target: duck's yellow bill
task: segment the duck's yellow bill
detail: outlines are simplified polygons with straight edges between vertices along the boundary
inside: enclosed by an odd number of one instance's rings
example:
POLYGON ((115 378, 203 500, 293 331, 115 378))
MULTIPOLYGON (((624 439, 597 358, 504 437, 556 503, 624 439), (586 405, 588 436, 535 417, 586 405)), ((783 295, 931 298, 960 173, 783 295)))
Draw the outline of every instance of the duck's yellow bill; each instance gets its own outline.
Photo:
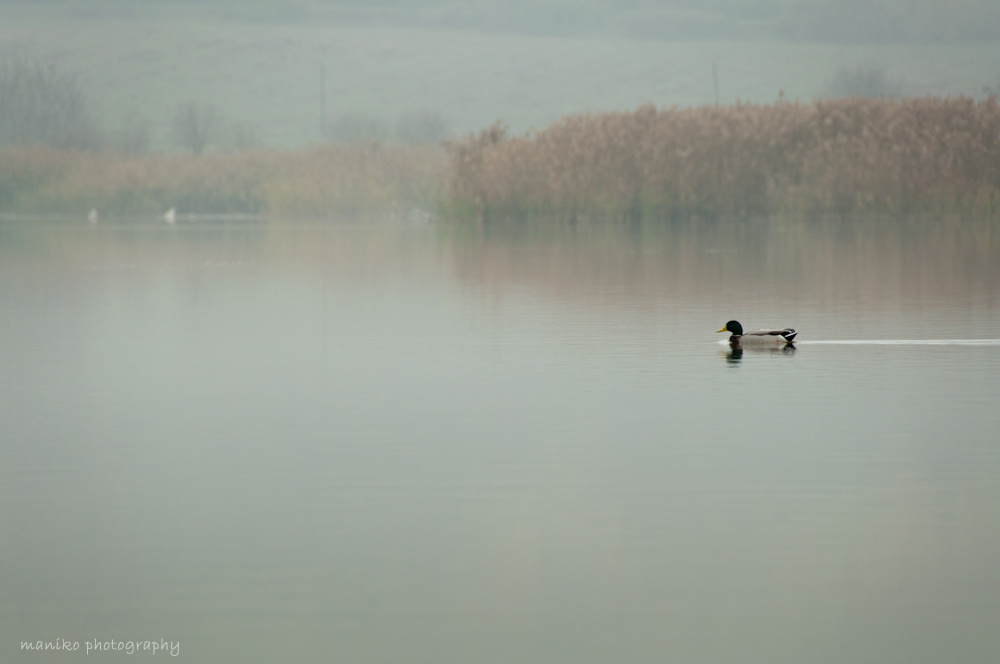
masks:
POLYGON ((717 333, 726 332, 729 330, 725 327, 721 328, 723 329, 717 330, 717 333))

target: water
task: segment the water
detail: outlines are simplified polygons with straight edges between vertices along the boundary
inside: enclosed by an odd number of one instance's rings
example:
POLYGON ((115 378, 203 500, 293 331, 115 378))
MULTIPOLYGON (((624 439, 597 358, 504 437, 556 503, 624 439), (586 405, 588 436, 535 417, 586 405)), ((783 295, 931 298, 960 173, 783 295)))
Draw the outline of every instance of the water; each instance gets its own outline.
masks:
POLYGON ((997 659, 1000 637, 1000 234, 989 226, 916 225, 903 230, 870 224, 534 228, 396 224, 374 221, 321 225, 227 223, 98 225, 7 220, 0 232, 0 662, 120 661, 124 652, 86 651, 87 643, 176 642, 179 660, 198 662, 983 662, 997 659), (794 350, 731 352, 715 331, 732 317, 749 327, 795 326, 800 341, 794 350), (76 652, 29 653, 21 641, 79 642, 76 652))

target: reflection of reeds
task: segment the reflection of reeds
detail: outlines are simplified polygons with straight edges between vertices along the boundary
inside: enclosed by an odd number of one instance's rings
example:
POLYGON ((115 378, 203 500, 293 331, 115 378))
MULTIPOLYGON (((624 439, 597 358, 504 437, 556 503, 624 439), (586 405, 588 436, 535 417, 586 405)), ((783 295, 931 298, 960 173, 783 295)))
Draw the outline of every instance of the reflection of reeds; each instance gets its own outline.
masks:
POLYGON ((226 212, 322 215, 384 210, 427 203, 438 196, 446 167, 444 152, 438 146, 385 146, 373 145, 328 145, 297 151, 256 151, 232 154, 127 156, 110 153, 94 154, 34 149, 0 150, 0 210, 24 212, 75 212, 92 208, 111 214, 156 214, 172 206, 182 211, 207 213, 226 212))
MULTIPOLYGON (((461 280, 487 287, 491 293, 521 293, 524 287, 555 300, 647 311, 658 329, 673 325, 665 310, 701 311, 706 302, 745 306, 745 293, 756 292, 755 300, 775 306, 828 313, 849 306, 852 314, 842 322, 841 335, 854 333, 893 311, 925 315, 935 307, 954 307, 958 301, 971 310, 995 311, 1000 298, 1000 239, 997 222, 963 218, 963 223, 939 223, 937 219, 915 220, 909 223, 879 224, 864 216, 848 218, 824 217, 812 223, 788 223, 783 219, 755 219, 736 224, 699 220, 621 225, 597 222, 530 224, 506 223, 464 224, 449 243, 452 268, 461 280)), ((808 336, 819 338, 815 329, 808 336)))
POLYGON ((648 105, 633 112, 571 116, 543 130, 524 137, 509 138, 500 125, 447 145, 452 169, 449 200, 455 210, 487 216, 525 216, 649 218, 764 214, 786 212, 868 212, 963 211, 992 212, 1000 198, 1000 111, 996 100, 937 98, 886 100, 854 98, 801 103, 660 110, 648 105))

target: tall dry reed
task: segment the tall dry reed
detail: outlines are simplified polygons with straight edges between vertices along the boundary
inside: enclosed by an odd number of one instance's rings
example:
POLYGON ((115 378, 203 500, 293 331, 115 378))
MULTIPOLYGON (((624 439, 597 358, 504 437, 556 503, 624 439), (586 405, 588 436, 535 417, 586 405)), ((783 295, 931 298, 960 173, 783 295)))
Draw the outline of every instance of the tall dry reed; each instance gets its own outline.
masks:
POLYGON ((646 219, 794 213, 996 213, 1000 203, 1000 109, 995 99, 932 98, 884 100, 854 98, 803 103, 667 109, 644 106, 635 111, 569 116, 541 131, 511 138, 500 125, 441 146, 329 145, 294 151, 265 150, 231 154, 130 156, 19 148, 0 151, 0 212, 84 212, 91 208, 110 214, 150 214, 175 206, 181 212, 232 212, 319 216, 442 204, 455 215, 577 218, 646 219))
POLYGON ((851 98, 802 103, 752 104, 684 109, 644 106, 635 111, 569 116, 543 130, 511 138, 501 125, 446 144, 452 169, 447 198, 457 214, 473 213, 482 216, 655 218, 800 213, 995 211, 1000 199, 1000 110, 995 99, 933 98, 886 100, 851 98))

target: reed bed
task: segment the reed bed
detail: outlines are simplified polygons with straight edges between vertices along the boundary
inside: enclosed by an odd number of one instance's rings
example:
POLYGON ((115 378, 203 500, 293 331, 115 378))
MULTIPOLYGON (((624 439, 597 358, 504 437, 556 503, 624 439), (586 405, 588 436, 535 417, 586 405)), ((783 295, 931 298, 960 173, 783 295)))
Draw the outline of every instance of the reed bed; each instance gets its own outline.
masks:
POLYGON ((65 152, 40 148, 0 150, 0 212, 85 214, 92 207, 104 215, 139 215, 160 213, 173 206, 181 213, 231 213, 312 216, 339 215, 437 205, 448 164, 441 146, 370 145, 329 145, 294 151, 255 151, 236 153, 213 153, 200 156, 156 154, 138 158, 114 153, 65 152))
POLYGON ((102 215, 158 214, 173 206, 181 213, 241 213, 315 217, 402 210, 415 206, 436 209, 460 218, 650 219, 717 218, 783 214, 970 214, 996 216, 1000 203, 1000 109, 996 99, 934 98, 879 100, 852 98, 802 103, 659 109, 648 105, 633 111, 569 116, 543 130, 512 138, 501 124, 442 145, 328 145, 293 151, 265 150, 197 156, 156 154, 143 157, 19 147, 0 151, 0 212, 84 214, 93 207, 102 215))
POLYGON ((446 144, 452 172, 446 198, 454 214, 484 217, 649 219, 782 214, 868 213, 895 214, 970 212, 994 214, 1000 201, 1000 109, 994 97, 979 102, 964 98, 918 98, 891 100, 845 98, 802 103, 658 109, 650 105, 631 111, 570 116, 540 131, 510 138, 501 124, 446 144))

